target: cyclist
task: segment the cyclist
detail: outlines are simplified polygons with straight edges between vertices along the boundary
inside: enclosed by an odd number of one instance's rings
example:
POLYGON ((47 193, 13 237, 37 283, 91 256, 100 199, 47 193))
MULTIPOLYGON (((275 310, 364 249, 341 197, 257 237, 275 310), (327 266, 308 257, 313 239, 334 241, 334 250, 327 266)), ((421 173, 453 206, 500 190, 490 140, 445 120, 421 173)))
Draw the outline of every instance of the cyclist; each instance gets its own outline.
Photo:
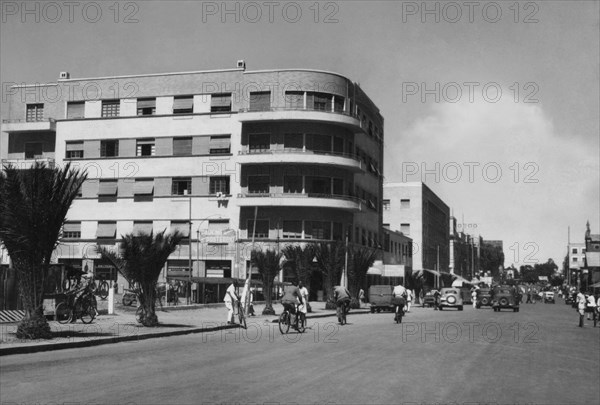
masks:
POLYGON ((346 309, 342 307, 345 307, 349 305, 351 300, 349 291, 345 287, 339 286, 333 286, 333 299, 336 303, 337 310, 338 320, 341 324, 342 319, 341 318, 341 311, 346 309))
POLYGON ((287 309, 291 314, 296 314, 296 307, 299 305, 303 305, 304 302, 302 298, 302 295, 299 288, 294 281, 290 287, 284 288, 284 294, 281 299, 281 303, 286 311, 287 309))
POLYGON ((407 302, 406 300, 407 294, 407 290, 401 285, 399 285, 394 287, 392 295, 392 303, 394 304, 395 314, 395 319, 396 321, 399 315, 401 321, 402 317, 404 314, 404 309, 407 302))

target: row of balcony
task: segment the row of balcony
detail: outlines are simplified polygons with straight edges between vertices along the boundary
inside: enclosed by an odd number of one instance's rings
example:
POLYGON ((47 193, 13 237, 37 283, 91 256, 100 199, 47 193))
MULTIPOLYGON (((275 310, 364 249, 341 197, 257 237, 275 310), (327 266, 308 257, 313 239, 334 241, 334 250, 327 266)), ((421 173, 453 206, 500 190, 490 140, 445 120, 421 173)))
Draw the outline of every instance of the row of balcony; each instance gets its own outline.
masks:
MULTIPOLYGON (((263 110, 241 109, 240 108, 238 118, 241 123, 272 121, 299 121, 316 122, 341 125, 355 132, 358 128, 368 135, 370 130, 365 122, 360 120, 356 115, 346 112, 310 109, 269 107, 263 110)), ((23 132, 27 132, 56 131, 56 119, 52 118, 41 118, 36 120, 18 119, 7 119, 3 120, 2 131, 10 133, 23 132)))

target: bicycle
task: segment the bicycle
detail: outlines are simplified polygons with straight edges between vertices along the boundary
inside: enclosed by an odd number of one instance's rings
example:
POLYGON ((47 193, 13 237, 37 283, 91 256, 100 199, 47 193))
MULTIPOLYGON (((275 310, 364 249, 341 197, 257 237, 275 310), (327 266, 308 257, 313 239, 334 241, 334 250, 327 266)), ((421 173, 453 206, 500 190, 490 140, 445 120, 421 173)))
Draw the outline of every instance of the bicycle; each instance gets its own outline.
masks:
POLYGON ((295 306, 295 314, 291 313, 288 305, 285 305, 282 313, 279 318, 279 329, 282 334, 286 334, 289 332, 290 326, 292 327, 300 333, 304 333, 306 328, 304 314, 298 310, 298 305, 295 306), (294 318, 291 318, 293 314, 294 318))
POLYGON ((347 322, 347 321, 346 317, 349 310, 350 302, 351 301, 347 300, 342 303, 342 304, 337 306, 337 310, 336 311, 339 323, 344 326, 347 322))
POLYGON ((55 320, 62 324, 76 321, 77 317, 81 319, 83 323, 87 324, 91 323, 98 314, 96 301, 94 295, 88 290, 76 299, 75 294, 71 294, 66 301, 64 301, 58 304, 55 309, 55 320))
POLYGON ((244 327, 244 329, 247 329, 247 326, 245 312, 243 308, 242 304, 240 300, 236 300, 236 310, 238 318, 240 325, 244 327))

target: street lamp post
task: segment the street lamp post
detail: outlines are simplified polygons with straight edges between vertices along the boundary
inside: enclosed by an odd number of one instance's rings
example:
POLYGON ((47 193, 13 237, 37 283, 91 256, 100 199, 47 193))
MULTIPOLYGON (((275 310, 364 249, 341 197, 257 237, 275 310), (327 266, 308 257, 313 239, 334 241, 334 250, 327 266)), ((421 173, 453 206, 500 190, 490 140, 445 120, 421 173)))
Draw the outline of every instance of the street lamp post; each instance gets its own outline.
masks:
POLYGON ((189 268, 188 279, 188 284, 186 290, 186 301, 187 305, 190 305, 190 291, 191 287, 192 269, 192 197, 190 192, 189 197, 189 220, 188 237, 189 259, 188 264, 189 268))

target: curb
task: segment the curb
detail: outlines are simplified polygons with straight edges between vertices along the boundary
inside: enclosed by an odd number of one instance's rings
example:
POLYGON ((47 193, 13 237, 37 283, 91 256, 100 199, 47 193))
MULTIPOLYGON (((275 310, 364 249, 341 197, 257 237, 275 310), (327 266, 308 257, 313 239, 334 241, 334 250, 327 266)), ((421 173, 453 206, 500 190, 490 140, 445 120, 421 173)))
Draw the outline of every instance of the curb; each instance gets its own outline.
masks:
MULTIPOLYGON (((107 344, 144 340, 162 337, 178 336, 191 334, 211 332, 219 330, 232 329, 240 329, 239 325, 230 325, 222 324, 222 325, 211 327, 198 327, 182 330, 147 333, 139 335, 119 336, 74 342, 58 343, 51 343, 35 345, 27 345, 4 348, 0 348, 0 356, 41 352, 75 348, 89 347, 107 344)), ((305 319, 315 319, 336 316, 335 312, 309 316, 305 319)), ((366 314, 371 313, 367 310, 352 310, 351 314, 366 314)), ((216 322, 206 322, 210 324, 216 322)), ((268 323, 268 319, 264 320, 268 323)))

